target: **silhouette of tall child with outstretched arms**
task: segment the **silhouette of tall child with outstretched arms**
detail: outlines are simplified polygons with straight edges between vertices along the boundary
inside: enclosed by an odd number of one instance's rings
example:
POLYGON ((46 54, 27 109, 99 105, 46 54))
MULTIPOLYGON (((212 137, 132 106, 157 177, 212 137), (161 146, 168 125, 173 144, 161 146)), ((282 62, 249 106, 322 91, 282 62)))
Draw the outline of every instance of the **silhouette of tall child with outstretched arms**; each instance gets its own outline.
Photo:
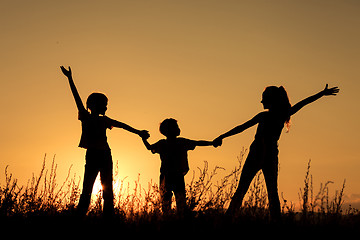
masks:
POLYGON ((82 124, 82 133, 79 145, 79 147, 87 149, 85 158, 86 160, 82 191, 77 209, 77 214, 83 216, 86 214, 90 203, 92 190, 95 180, 99 172, 103 191, 104 207, 103 212, 105 216, 112 216, 114 213, 112 175, 113 166, 112 161, 111 151, 107 141, 106 130, 114 127, 121 128, 138 135, 143 138, 148 138, 149 136, 148 132, 144 130, 141 131, 133 128, 128 125, 105 116, 107 108, 108 99, 104 94, 95 92, 89 95, 86 102, 86 109, 84 106, 73 80, 72 75, 71 68, 68 70, 61 66, 61 69, 63 73, 68 79, 71 91, 75 100, 76 105, 78 109, 78 118, 82 124))
POLYGON ((161 122, 159 130, 167 139, 162 139, 152 145, 143 137, 143 141, 147 149, 151 151, 153 154, 158 153, 160 156, 161 161, 160 176, 160 192, 162 204, 162 210, 166 215, 171 209, 171 200, 174 191, 175 196, 177 211, 179 215, 182 215, 186 209, 186 196, 184 176, 186 175, 189 170, 188 157, 187 152, 190 150, 194 150, 196 146, 213 146, 213 142, 200 140, 201 141, 186 139, 187 138, 178 137, 180 134, 180 129, 175 119, 169 118, 161 122))
POLYGON ((305 99, 292 106, 289 101, 286 90, 282 87, 270 86, 265 89, 262 95, 262 102, 264 109, 269 110, 260 113, 245 123, 240 125, 221 135, 214 140, 215 146, 221 145, 223 139, 239 133, 257 124, 258 125, 254 140, 250 147, 249 153, 243 168, 238 187, 232 199, 229 207, 226 213, 231 214, 236 213, 241 206, 244 197, 252 180, 258 171, 262 170, 265 180, 268 194, 270 215, 272 219, 280 219, 280 204, 277 185, 278 171, 278 143, 282 130, 285 124, 289 128, 291 116, 299 111, 300 109, 324 96, 335 95, 340 91, 337 87, 329 88, 327 83, 325 89, 316 94, 305 99))

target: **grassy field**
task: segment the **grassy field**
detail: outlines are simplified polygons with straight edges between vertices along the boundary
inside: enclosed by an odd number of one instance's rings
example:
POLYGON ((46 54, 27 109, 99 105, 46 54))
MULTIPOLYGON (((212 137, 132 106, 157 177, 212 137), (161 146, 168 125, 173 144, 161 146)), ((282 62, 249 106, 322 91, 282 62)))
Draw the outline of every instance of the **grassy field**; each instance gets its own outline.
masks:
POLYGON ((219 167, 209 170, 206 161, 203 168, 197 170, 192 179, 187 185, 187 200, 189 208, 189 213, 181 217, 176 214, 175 207, 173 213, 166 215, 162 214, 157 183, 150 183, 144 187, 137 181, 130 188, 130 184, 118 179, 116 167, 114 173, 115 199, 114 199, 116 215, 112 220, 102 218, 102 199, 101 192, 93 196, 93 200, 87 216, 83 218, 76 217, 74 213, 81 191, 81 179, 71 175, 71 168, 65 182, 58 183, 56 173, 57 166, 53 158, 50 168, 46 167, 46 158, 38 175, 30 178, 26 186, 19 186, 14 176, 5 169, 5 179, 0 182, 0 221, 3 229, 19 229, 18 233, 28 235, 32 233, 45 232, 57 233, 59 235, 71 232, 75 234, 92 236, 98 234, 118 234, 128 232, 133 232, 140 235, 179 236, 197 235, 202 236, 229 235, 233 236, 246 234, 250 236, 286 235, 310 237, 309 233, 321 236, 331 236, 335 234, 343 236, 360 233, 360 212, 356 209, 350 208, 344 209, 343 200, 345 184, 331 197, 329 193, 329 183, 321 184, 319 191, 314 191, 309 161, 304 180, 304 185, 299 193, 299 200, 298 207, 282 198, 282 222, 272 222, 269 217, 267 195, 262 174, 258 174, 254 180, 244 201, 243 206, 238 215, 230 217, 226 216, 225 212, 238 183, 245 151, 238 157, 239 165, 225 177, 218 181, 214 180, 219 171, 224 170, 219 167))

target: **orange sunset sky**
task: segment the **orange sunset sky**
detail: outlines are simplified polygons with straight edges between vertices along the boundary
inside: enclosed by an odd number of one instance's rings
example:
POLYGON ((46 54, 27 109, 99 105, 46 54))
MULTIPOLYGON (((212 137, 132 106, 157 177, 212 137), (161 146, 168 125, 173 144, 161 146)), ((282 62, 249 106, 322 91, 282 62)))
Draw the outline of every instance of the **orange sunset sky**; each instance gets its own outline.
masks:
MULTIPOLYGON (((359 146, 360 62, 360 2, 348 0, 300 1, 232 1, 228 0, 154 1, 149 0, 83 1, 33 1, 1 0, 0 5, 1 36, 0 41, 1 54, 0 61, 1 84, 0 105, 1 112, 0 125, 0 185, 5 183, 4 170, 7 165, 10 172, 24 185, 33 173, 38 174, 46 152, 49 165, 55 153, 58 166, 58 182, 64 181, 70 165, 77 176, 83 176, 85 150, 78 148, 81 130, 76 108, 66 77, 62 75, 59 65, 71 66, 75 83, 84 102, 92 91, 104 92, 109 98, 107 116, 137 128, 150 130, 149 142, 153 143, 163 137, 158 130, 159 123, 168 116, 178 120, 184 138, 211 140, 220 134, 249 119, 262 110, 261 93, 267 85, 284 85, 293 104, 323 89, 326 83, 341 88, 337 97, 325 97, 308 106, 292 117, 292 125, 289 133, 283 133, 279 142, 280 154, 279 191, 287 199, 298 203, 298 193, 303 184, 307 163, 311 159, 315 194, 321 182, 334 181, 329 190, 339 189, 346 178, 345 195, 348 202, 360 202, 360 150, 359 146)), ((139 137, 121 129, 108 130, 108 138, 114 161, 118 161, 120 177, 133 181, 141 173, 141 182, 158 181, 160 162, 159 156, 147 151, 139 137)), ((227 169, 221 174, 228 174, 237 164, 237 157, 243 147, 248 148, 252 142, 256 128, 254 127, 241 134, 225 139, 221 148, 199 147, 189 153, 190 171, 185 180, 191 180, 193 170, 203 166, 205 160, 209 162, 210 169, 218 165, 227 169)))

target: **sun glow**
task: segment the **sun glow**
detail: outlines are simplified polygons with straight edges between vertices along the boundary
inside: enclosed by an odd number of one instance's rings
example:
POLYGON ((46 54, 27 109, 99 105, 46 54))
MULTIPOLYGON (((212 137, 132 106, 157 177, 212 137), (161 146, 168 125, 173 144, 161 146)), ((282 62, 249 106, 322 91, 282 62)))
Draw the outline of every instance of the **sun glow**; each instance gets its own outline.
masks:
MULTIPOLYGON (((102 193, 103 189, 100 178, 100 175, 98 175, 94 183, 92 191, 92 195, 96 195, 100 193, 102 193)), ((125 178, 121 180, 113 180, 113 190, 115 195, 120 193, 122 186, 124 182, 125 178)))
POLYGON ((95 195, 103 191, 102 185, 100 180, 100 176, 98 175, 93 186, 92 194, 95 195))
MULTIPOLYGON (((0 185, 7 184, 6 167, 20 183, 26 183, 41 165, 45 151, 49 156, 56 155, 58 185, 66 178, 72 165, 69 178, 76 177, 73 184, 79 184, 80 195, 83 186, 85 150, 77 147, 81 136, 81 123, 78 119, 78 111, 68 83, 59 66, 71 66, 75 83, 84 104, 91 91, 105 92, 109 100, 107 116, 141 130, 148 130, 151 135, 149 142, 153 143, 165 137, 159 132, 159 124, 164 118, 172 117, 178 120, 183 137, 199 140, 211 140, 228 130, 247 121, 263 110, 260 102, 263 89, 268 85, 284 86, 293 104, 323 89, 324 85, 338 86, 344 91, 336 97, 323 98, 293 116, 293 125, 289 134, 282 134, 279 142, 281 169, 279 173, 279 191, 284 193, 288 201, 298 202, 298 186, 302 185, 304 166, 309 158, 314 159, 313 176, 319 176, 318 181, 325 182, 330 179, 335 182, 342 182, 345 177, 349 183, 346 189, 349 198, 357 202, 360 195, 360 161, 359 140, 360 128, 351 128, 360 122, 360 113, 350 107, 359 105, 360 73, 357 69, 360 58, 360 31, 356 31, 360 22, 359 1, 278 1, 270 3, 261 1, 208 1, 205 8, 202 1, 152 1, 150 12, 148 4, 141 4, 137 1, 108 1, 106 5, 99 1, 72 1, 72 6, 47 4, 42 1, 1 1, 1 20, 6 26, 2 25, 1 52, 0 65, 2 77, 0 88, 5 90, 0 95, 0 104, 3 114, 0 121, 1 140, 0 149, 0 185)), ((147 190, 150 180, 158 184, 161 162, 159 156, 148 151, 138 136, 123 129, 114 129, 106 131, 113 161, 113 180, 114 200, 122 199, 136 191, 147 190), (140 172, 142 188, 135 184, 140 172)), ((254 127, 225 140, 220 148, 198 147, 189 153, 190 172, 186 175, 186 183, 191 182, 193 172, 202 168, 204 159, 209 162, 209 169, 216 165, 224 168, 227 175, 237 164, 237 159, 242 147, 248 148, 253 140, 256 128, 254 127)), ((98 176, 91 191, 93 200, 102 194, 102 186, 98 176)))

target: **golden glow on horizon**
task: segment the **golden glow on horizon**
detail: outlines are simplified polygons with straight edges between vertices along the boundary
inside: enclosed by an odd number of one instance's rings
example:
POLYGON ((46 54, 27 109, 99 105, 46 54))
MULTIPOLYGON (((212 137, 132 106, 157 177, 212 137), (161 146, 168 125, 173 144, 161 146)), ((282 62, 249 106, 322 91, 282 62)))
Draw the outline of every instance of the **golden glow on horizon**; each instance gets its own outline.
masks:
MULTIPOLYGON (((114 196, 119 196, 122 192, 128 186, 124 186, 124 184, 128 184, 129 183, 125 180, 127 177, 121 179, 117 178, 120 176, 116 175, 115 175, 113 180, 113 184, 114 196)), ((92 194, 93 196, 99 194, 103 189, 100 178, 100 174, 99 174, 96 179, 93 187, 92 194)))
MULTIPOLYGON (((360 74, 358 70, 360 59, 360 14, 360 4, 356 1, 326 1, 313 2, 293 1, 279 1, 275 3, 266 1, 195 1, 112 1, 100 2, 64 1, 61 5, 46 1, 8 1, 2 4, 0 17, 2 28, 0 70, 2 76, 0 100, 2 112, 0 130, 2 137, 0 155, 0 184, 4 181, 3 169, 9 164, 9 171, 23 183, 40 169, 44 153, 56 155, 59 178, 65 178, 70 165, 78 177, 83 177, 85 150, 77 148, 81 132, 74 101, 65 78, 59 69, 59 65, 72 66, 74 79, 83 102, 92 91, 104 92, 109 97, 108 116, 137 128, 150 130, 152 143, 164 137, 158 131, 160 121, 168 117, 177 118, 183 137, 210 140, 263 110, 260 102, 262 92, 267 85, 282 85, 286 88, 292 104, 322 89, 327 82, 331 86, 339 86, 341 92, 337 97, 322 99, 310 105, 293 117, 290 132, 282 135, 279 143, 280 155, 279 193, 283 192, 287 199, 297 201, 298 188, 302 186, 307 161, 312 158, 312 172, 317 183, 330 180, 340 185, 347 178, 346 195, 359 194, 360 182, 358 171, 360 167, 358 143, 360 115, 353 106, 359 105, 360 74)), ((140 172, 142 182, 158 181, 160 161, 158 156, 147 151, 138 137, 121 129, 113 129, 107 133, 114 161, 118 161, 121 180, 128 175, 129 183, 136 179, 140 172)), ((243 147, 247 148, 253 139, 255 127, 239 135, 225 140, 222 148, 200 147, 189 153, 190 171, 186 179, 191 179, 191 174, 207 160, 211 168, 217 165, 231 171, 237 163, 236 157, 243 147)))

